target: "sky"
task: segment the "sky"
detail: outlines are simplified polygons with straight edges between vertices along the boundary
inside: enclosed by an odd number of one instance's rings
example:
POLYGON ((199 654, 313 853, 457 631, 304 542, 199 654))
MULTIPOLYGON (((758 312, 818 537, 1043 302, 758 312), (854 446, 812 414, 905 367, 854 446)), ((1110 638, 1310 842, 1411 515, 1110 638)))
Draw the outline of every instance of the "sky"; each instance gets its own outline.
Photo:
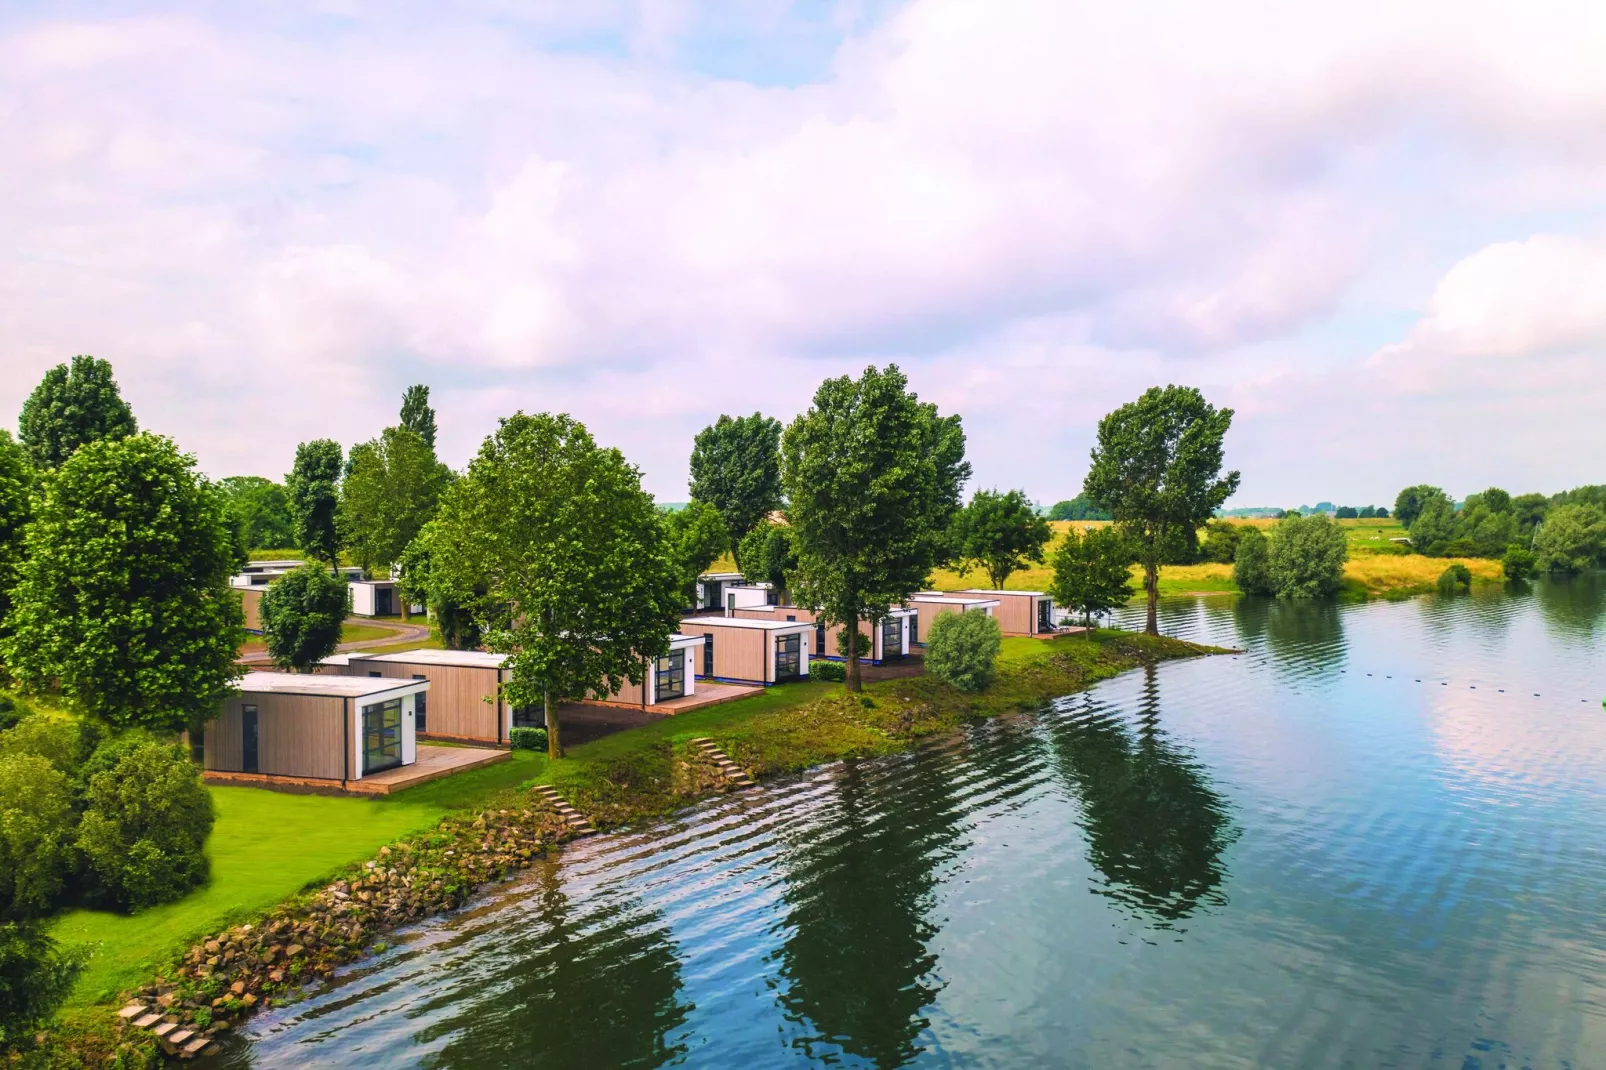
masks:
POLYGON ((722 413, 795 417, 823 379, 896 362, 922 398, 963 416, 976 487, 1020 487, 1045 504, 1078 493, 1100 416, 1156 384, 1187 383, 1236 413, 1226 451, 1243 484, 1231 504, 1386 503, 1403 484, 1434 482, 1458 497, 1492 484, 1522 493, 1606 480, 1606 4, 1576 2, 1172 0, 909 0, 905 1, 433 0, 141 4, 13 0, 0 10, 0 418, 8 427, 44 370, 81 352, 109 359, 142 427, 172 436, 210 475, 284 475, 299 441, 330 436, 348 447, 392 424, 408 383, 431 386, 443 461, 463 466, 502 415, 566 410, 633 461, 660 500, 684 501, 691 436, 722 413))

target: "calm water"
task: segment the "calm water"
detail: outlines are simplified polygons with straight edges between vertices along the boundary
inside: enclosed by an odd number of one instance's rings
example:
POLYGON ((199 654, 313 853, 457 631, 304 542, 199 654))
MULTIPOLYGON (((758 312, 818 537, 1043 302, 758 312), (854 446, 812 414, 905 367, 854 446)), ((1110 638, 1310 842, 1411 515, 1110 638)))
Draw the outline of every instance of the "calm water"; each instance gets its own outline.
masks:
POLYGON ((699 807, 653 829, 585 841, 470 912, 413 929, 393 948, 314 999, 260 1018, 232 1059, 261 1065, 494 1067, 723 1066, 1606 1067, 1606 580, 1598 576, 1532 590, 1342 608, 1209 599, 1167 605, 1166 631, 1244 648, 1245 654, 1161 665, 898 758, 847 764, 699 807))

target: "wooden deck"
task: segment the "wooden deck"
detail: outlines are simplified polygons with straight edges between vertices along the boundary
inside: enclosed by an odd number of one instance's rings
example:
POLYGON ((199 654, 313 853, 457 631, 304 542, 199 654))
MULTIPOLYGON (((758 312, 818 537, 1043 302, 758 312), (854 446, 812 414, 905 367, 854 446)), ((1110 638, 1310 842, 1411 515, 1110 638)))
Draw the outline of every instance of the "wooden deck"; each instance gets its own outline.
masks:
POLYGON ((211 784, 260 787, 283 791, 354 796, 386 795, 461 772, 509 760, 510 751, 468 747, 450 747, 418 743, 417 762, 346 782, 324 779, 212 771, 204 773, 204 782, 211 784))

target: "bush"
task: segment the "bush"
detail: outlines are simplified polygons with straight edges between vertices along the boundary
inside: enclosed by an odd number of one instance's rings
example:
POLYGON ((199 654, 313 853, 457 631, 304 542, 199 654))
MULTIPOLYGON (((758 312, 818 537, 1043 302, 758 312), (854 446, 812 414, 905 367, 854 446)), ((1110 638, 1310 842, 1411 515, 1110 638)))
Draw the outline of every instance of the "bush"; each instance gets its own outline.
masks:
POLYGON ((68 777, 45 756, 19 752, 0 755, 0 917, 16 918, 42 915, 57 905, 74 863, 72 799, 68 777))
POLYGON ((0 922, 0 1053, 25 1045, 53 1016, 56 1010, 69 993, 86 957, 85 951, 63 952, 47 934, 43 924, 37 921, 0 922))
POLYGON ((811 658, 809 664, 809 679, 826 682, 845 682, 846 676, 846 667, 843 663, 829 660, 811 658))
POLYGON ((27 712, 19 707, 14 699, 6 695, 0 695, 0 731, 6 730, 17 724, 27 712))
POLYGON ((1207 524, 1206 529, 1207 534, 1200 548, 1200 556, 1203 561, 1222 563, 1234 563, 1237 547, 1244 531, 1250 530, 1249 526, 1238 524, 1223 520, 1216 520, 1207 524))
POLYGON ((545 751, 548 747, 548 736, 546 728, 521 726, 511 728, 509 734, 510 743, 513 749, 520 750, 545 751))
POLYGON ((1606 554, 1606 512, 1590 504, 1565 504, 1552 509, 1545 518, 1534 539, 1538 569, 1555 573, 1576 573, 1584 571, 1599 563, 1606 554))
POLYGON ((1458 563, 1453 563, 1444 570, 1439 577, 1437 583, 1439 592, 1446 594, 1454 593, 1457 587, 1470 590, 1472 577, 1470 571, 1465 565, 1458 563))
POLYGON ((1314 514, 1305 517, 1285 519, 1275 527, 1266 541, 1268 577, 1279 598, 1327 598, 1336 594, 1342 582, 1344 565, 1347 558, 1347 542, 1342 528, 1331 518, 1323 514, 1314 514))
POLYGON ((927 639, 924 659, 926 669, 938 678, 962 690, 978 691, 990 684, 1001 643, 1001 631, 996 619, 983 613, 971 611, 943 614, 934 621, 927 639))
POLYGON ((95 883, 92 896, 99 901, 130 911, 176 899, 206 880, 209 864, 203 849, 214 822, 213 806, 196 767, 180 747, 143 739, 124 745, 114 764, 89 775, 85 788, 86 811, 80 823, 77 843, 95 883))
POLYGON ((14 727, 0 733, 0 756, 12 754, 32 754, 45 758, 64 774, 71 775, 94 749, 99 740, 100 733, 96 724, 89 720, 35 713, 22 718, 14 727))
POLYGON ((290 572, 268 587, 261 600, 260 615, 263 634, 270 656, 282 667, 305 670, 329 656, 339 644, 343 622, 350 611, 351 599, 348 585, 319 564, 309 563, 290 572))
POLYGON ((1527 580, 1535 573, 1537 561, 1536 554, 1519 544, 1511 544, 1507 549, 1502 561, 1504 573, 1507 579, 1513 581, 1527 580))
POLYGON ((1270 577, 1267 539, 1258 528, 1248 527, 1240 536, 1234 556, 1234 581, 1245 594, 1266 595, 1276 594, 1270 577))

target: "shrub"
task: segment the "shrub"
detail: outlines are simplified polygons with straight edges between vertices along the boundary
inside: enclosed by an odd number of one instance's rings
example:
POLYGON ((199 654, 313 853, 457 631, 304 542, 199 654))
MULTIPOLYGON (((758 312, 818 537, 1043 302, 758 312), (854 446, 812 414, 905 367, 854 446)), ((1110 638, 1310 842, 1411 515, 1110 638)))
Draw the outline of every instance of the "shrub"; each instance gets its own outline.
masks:
POLYGON ((26 711, 19 706, 14 699, 6 695, 0 695, 0 731, 6 730, 16 725, 23 717, 26 711))
POLYGON ((1326 598, 1336 594, 1342 581, 1344 564, 1347 558, 1347 544, 1343 530, 1335 521, 1323 514, 1287 519, 1277 525, 1266 540, 1268 577, 1279 598, 1326 598))
POLYGON ((43 924, 37 921, 0 922, 0 1053, 26 1044, 42 1026, 46 1025, 69 993, 86 957, 86 951, 64 952, 48 935, 43 924))
POLYGON ((98 727, 90 720, 36 713, 23 717, 14 727, 0 733, 0 755, 31 754, 45 758, 64 774, 71 775, 94 749, 100 735, 98 727))
POLYGON ((1589 569, 1601 560, 1606 551, 1606 513, 1590 504, 1565 504, 1553 508, 1545 518, 1534 539, 1538 568, 1546 572, 1577 573, 1589 569))
POLYGON ((76 841, 95 883, 93 898, 129 911, 176 899, 205 880, 209 869, 203 846, 215 820, 210 799, 196 767, 181 748, 143 739, 124 745, 114 763, 90 774, 84 795, 86 807, 76 841))
POLYGON ((546 751, 548 747, 547 730, 543 727, 533 727, 521 726, 510 729, 509 736, 511 747, 518 750, 546 751))
POLYGON ((1247 525, 1238 524, 1223 520, 1214 520, 1206 525, 1206 537, 1200 547, 1200 558, 1204 561, 1222 563, 1231 563, 1235 561, 1237 546, 1244 532, 1253 529, 1247 525))
POLYGON ((1521 545, 1514 543, 1508 546, 1502 561, 1504 573, 1508 580, 1519 581, 1529 579, 1536 570, 1537 559, 1534 553, 1521 545))
POLYGON ((310 562, 286 574, 264 592, 259 609, 263 634, 270 655, 280 667, 306 670, 331 654, 339 644, 343 622, 350 611, 351 599, 348 585, 321 565, 310 562))
POLYGON ((926 669, 940 679, 962 690, 977 691, 985 688, 992 679, 995 661, 1001 645, 1001 630, 996 620, 986 614, 972 611, 943 614, 934 621, 927 639, 924 661, 926 669))
POLYGON ((27 917, 42 914, 57 905, 73 864, 73 809, 68 777, 44 755, 18 752, 0 755, 0 917, 27 917))
POLYGON ((821 659, 811 659, 809 663, 809 679, 826 682, 845 682, 846 676, 846 666, 840 662, 821 659))
POLYGON ((1240 536, 1234 556, 1234 581, 1245 594, 1270 595, 1276 593, 1270 577, 1267 539, 1258 528, 1248 527, 1240 536))
POLYGON ((1469 569, 1465 565, 1458 563, 1453 563, 1440 574, 1437 584, 1440 593, 1449 594, 1454 592, 1458 586, 1470 591, 1472 576, 1469 569))

